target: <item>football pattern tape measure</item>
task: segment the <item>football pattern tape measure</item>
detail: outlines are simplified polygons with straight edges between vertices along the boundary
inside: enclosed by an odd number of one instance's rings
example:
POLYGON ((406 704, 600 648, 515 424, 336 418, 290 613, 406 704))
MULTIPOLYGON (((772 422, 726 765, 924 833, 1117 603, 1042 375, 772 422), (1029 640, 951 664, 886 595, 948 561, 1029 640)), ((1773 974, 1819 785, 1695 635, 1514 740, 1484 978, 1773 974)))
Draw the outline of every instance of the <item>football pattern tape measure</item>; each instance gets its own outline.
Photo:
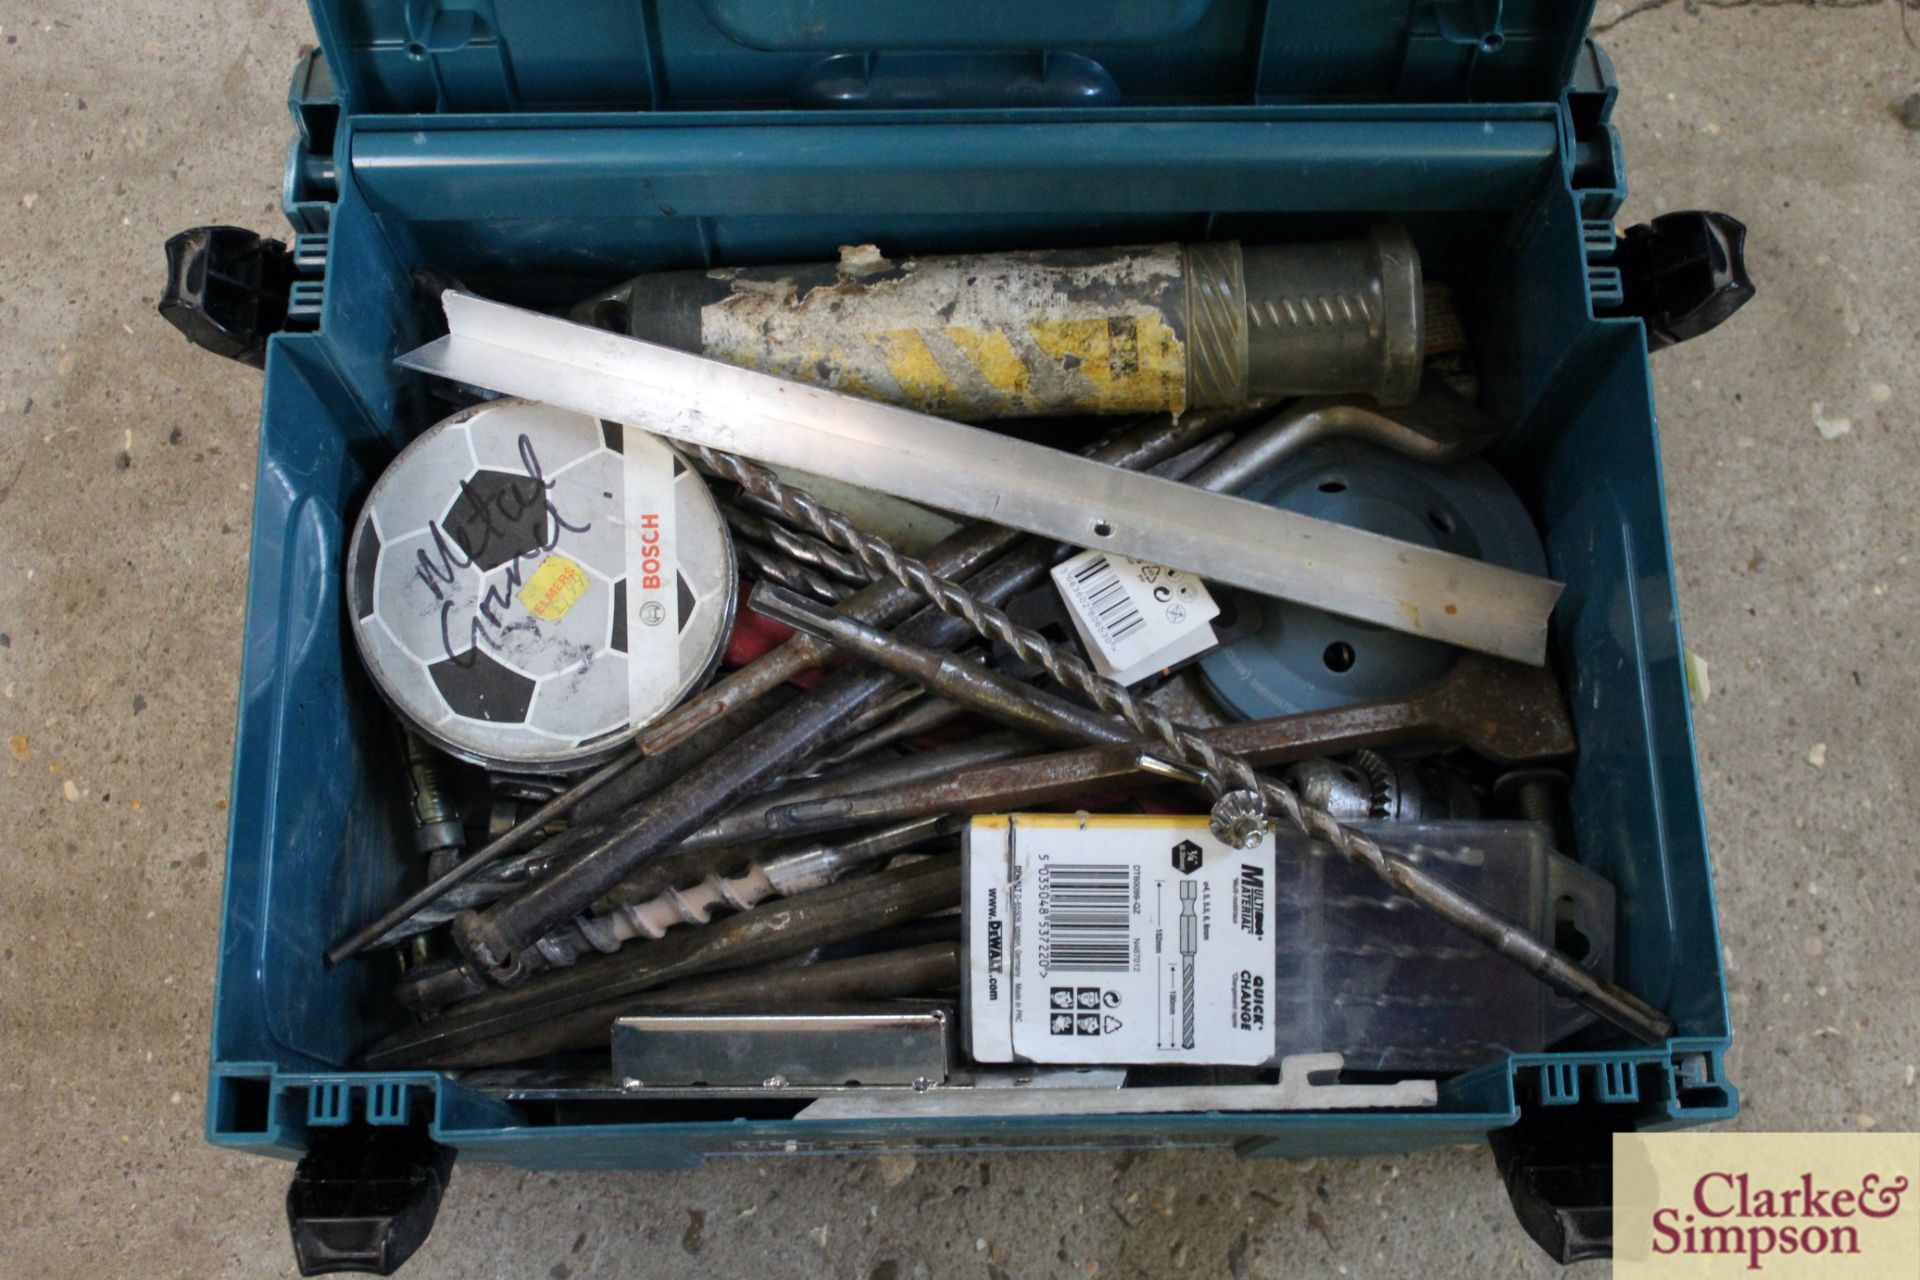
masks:
POLYGON ((377 687, 406 721, 448 752, 481 765, 555 771, 587 766, 609 755, 708 676, 724 647, 737 595, 733 546, 706 482, 663 440, 636 429, 521 400, 500 400, 463 411, 430 428, 404 450, 376 483, 352 531, 346 592, 358 646, 377 687))

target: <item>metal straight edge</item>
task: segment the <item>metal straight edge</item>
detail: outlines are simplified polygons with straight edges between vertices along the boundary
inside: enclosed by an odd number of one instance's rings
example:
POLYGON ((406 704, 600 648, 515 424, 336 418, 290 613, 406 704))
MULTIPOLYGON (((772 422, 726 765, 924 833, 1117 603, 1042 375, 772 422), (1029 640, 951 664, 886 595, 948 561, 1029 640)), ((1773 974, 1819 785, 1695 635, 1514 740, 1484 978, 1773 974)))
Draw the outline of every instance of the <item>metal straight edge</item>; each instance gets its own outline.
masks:
POLYGON ((904 1085, 925 1088, 945 1082, 951 1059, 952 1016, 946 1008, 812 1013, 647 1014, 620 1018, 611 1027, 611 1053, 614 1078, 625 1087, 707 1085, 722 1087, 758 1086, 768 1088, 862 1085, 904 1085))
POLYGON ((820 1097, 796 1114, 798 1120, 825 1120, 1042 1116, 1046 1117, 1225 1112, 1279 1112, 1430 1108, 1438 1104, 1437 1080, 1412 1079, 1376 1084, 1315 1083, 1310 1076, 1339 1073, 1345 1061, 1339 1052, 1283 1056, 1277 1084, 1154 1086, 1121 1089, 1064 1087, 1040 1090, 946 1088, 915 1092, 852 1091, 820 1097))
POLYGON ((636 426, 661 435, 835 478, 961 514, 1194 572, 1215 581, 1534 665, 1544 662, 1547 623, 1562 585, 1478 561, 1102 464, 1070 453, 769 375, 451 290, 442 294, 450 335, 398 358, 401 366, 636 426))

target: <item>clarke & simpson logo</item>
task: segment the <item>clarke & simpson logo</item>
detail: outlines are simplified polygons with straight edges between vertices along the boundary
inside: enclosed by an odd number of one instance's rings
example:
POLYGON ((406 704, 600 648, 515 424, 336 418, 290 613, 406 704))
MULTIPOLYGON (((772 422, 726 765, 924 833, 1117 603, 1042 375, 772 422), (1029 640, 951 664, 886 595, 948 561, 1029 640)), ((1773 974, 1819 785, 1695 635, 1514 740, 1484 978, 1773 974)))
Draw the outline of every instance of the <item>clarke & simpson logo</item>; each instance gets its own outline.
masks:
POLYGON ((1686 1207, 1662 1206, 1652 1215, 1653 1253, 1660 1256, 1743 1254, 1749 1270, 1762 1270, 1769 1255, 1860 1255, 1859 1218, 1886 1219, 1897 1214, 1910 1183, 1906 1176, 1887 1178, 1873 1172, 1862 1176, 1857 1186, 1838 1188, 1817 1185, 1810 1173, 1801 1173, 1798 1186, 1754 1188, 1750 1174, 1715 1170, 1696 1179, 1686 1207))
POLYGON ((1920 1166, 1920 1134, 1752 1134, 1616 1134, 1614 1150, 1616 1277, 1816 1276, 1825 1277, 1920 1275, 1920 1208, 1915 1205, 1914 1182, 1920 1166))

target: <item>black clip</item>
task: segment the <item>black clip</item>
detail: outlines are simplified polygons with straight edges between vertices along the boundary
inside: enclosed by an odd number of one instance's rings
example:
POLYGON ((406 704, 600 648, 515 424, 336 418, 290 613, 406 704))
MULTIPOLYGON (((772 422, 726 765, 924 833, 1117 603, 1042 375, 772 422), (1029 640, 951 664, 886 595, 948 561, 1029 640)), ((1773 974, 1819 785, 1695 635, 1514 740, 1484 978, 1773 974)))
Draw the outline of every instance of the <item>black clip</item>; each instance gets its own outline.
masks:
POLYGON ((424 1243, 434 1224, 458 1152, 431 1139, 423 1121, 403 1126, 374 1126, 358 1118, 343 1126, 310 1129, 308 1153, 300 1160, 287 1194, 286 1209, 298 1270, 303 1277, 343 1271, 391 1276, 424 1243))
POLYGON ((201 226, 176 234, 165 243, 169 278, 157 310, 194 344, 257 368, 264 368, 267 339, 285 326, 295 269, 287 246, 238 226, 201 226))
POLYGON ((1755 295, 1744 261, 1745 224, 1726 214, 1704 211, 1684 211, 1665 214, 1628 229, 1621 238, 1613 260, 1621 274, 1624 310, 1645 320, 1649 351, 1656 351, 1700 335, 1719 325, 1755 295))
MULTIPOLYGON (((1548 1108, 1525 1106, 1516 1125, 1488 1133, 1488 1139, 1514 1211, 1524 1231, 1561 1265, 1613 1256, 1612 1141, 1616 1118, 1609 1111, 1593 1107, 1548 1108)), ((1631 1117, 1617 1117, 1630 1124, 1631 1117)))

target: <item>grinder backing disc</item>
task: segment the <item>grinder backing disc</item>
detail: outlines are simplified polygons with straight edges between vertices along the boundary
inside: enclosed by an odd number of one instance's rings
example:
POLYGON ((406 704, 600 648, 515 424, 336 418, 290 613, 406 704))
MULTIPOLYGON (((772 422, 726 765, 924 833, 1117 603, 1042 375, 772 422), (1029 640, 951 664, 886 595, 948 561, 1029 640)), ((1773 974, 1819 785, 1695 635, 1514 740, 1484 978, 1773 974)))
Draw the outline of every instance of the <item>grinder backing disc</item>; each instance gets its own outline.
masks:
POLYGON ((639 430, 529 401, 505 399, 463 410, 426 431, 401 452, 376 483, 355 524, 348 553, 346 595, 356 641, 376 685, 404 720, 450 754, 489 767, 555 772, 589 766, 615 753, 646 723, 668 710, 710 674, 727 640, 737 594, 733 546, 707 484, 666 441, 639 430))

